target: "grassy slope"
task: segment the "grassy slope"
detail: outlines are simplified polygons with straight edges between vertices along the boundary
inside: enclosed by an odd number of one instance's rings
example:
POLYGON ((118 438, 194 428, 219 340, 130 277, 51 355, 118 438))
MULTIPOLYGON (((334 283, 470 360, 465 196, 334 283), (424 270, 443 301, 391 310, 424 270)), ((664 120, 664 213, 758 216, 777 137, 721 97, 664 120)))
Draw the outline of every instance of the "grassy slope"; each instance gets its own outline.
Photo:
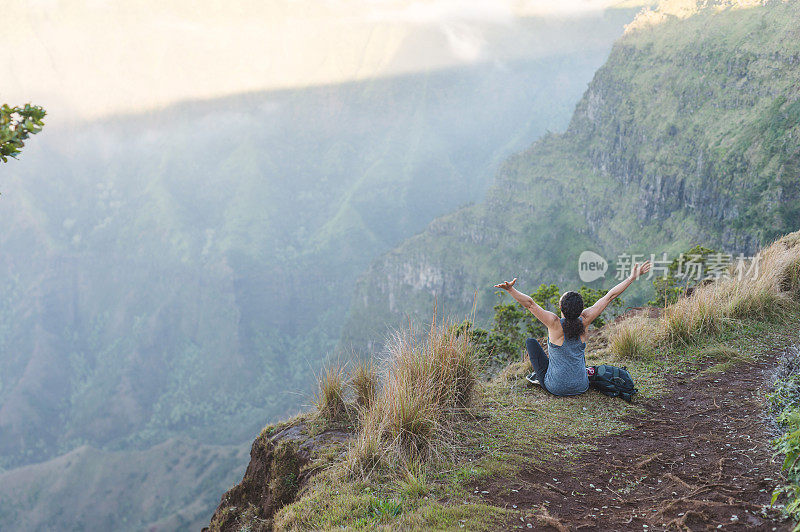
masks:
POLYGON ((625 416, 644 412, 639 403, 658 399, 665 391, 664 374, 680 370, 686 374, 723 371, 745 361, 755 361, 796 340, 796 332, 800 324, 800 233, 793 233, 771 247, 758 281, 720 281, 669 307, 661 317, 634 316, 608 326, 593 335, 587 346, 588 363, 611 362, 629 367, 641 392, 638 399, 632 406, 592 391, 577 397, 556 398, 526 385, 521 377, 529 370, 528 363, 515 363, 494 380, 479 387, 474 405, 456 417, 444 438, 455 451, 443 460, 408 470, 379 468, 369 478, 352 480, 343 473, 341 455, 329 447, 314 465, 328 468, 316 477, 297 501, 283 508, 275 517, 276 528, 328 529, 342 526, 355 529, 426 527, 432 529, 492 530, 509 517, 530 521, 538 515, 530 509, 499 508, 486 504, 472 486, 486 477, 512 478, 524 467, 543 464, 563 470, 592 446, 595 437, 617 434, 626 428, 625 416), (630 349, 626 333, 633 326, 638 349, 630 349), (685 319, 691 321, 683 335, 685 319))
MULTIPOLYGON (((501 278, 519 276, 522 289, 532 289, 542 282, 563 286, 578 282, 576 264, 579 252, 590 248, 613 262, 619 253, 677 253, 698 242, 731 252, 751 253, 776 236, 798 228, 799 222, 800 101, 795 87, 800 77, 800 40, 797 35, 800 7, 792 2, 744 9, 705 9, 685 19, 667 15, 655 26, 639 25, 616 43, 606 64, 598 71, 580 103, 565 134, 546 136, 527 150, 505 161, 485 202, 435 220, 424 233, 410 239, 374 263, 359 283, 345 334, 345 341, 361 347, 380 338, 380 330, 401 323, 405 315, 427 315, 435 301, 449 314, 467 313, 477 292, 479 317, 487 318, 493 302, 491 285, 501 278)), ((608 288, 615 281, 609 277, 594 284, 608 288)))

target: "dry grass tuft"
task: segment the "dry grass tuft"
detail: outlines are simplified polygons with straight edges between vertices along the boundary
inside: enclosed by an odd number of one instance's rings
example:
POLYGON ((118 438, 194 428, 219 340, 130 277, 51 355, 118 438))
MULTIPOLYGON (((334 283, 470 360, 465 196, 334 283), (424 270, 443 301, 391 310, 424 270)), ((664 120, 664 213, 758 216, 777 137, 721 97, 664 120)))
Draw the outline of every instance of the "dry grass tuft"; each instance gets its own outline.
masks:
POLYGON ((383 461, 390 465, 407 467, 412 463, 420 463, 437 458, 448 452, 447 438, 449 418, 454 411, 470 404, 477 384, 478 366, 474 348, 469 341, 469 334, 458 334, 452 324, 437 325, 434 321, 422 339, 411 328, 396 332, 388 346, 387 368, 379 396, 362 413, 359 433, 348 454, 347 465, 349 472, 363 474, 374 469, 377 461, 383 461))
POLYGON ((383 414, 384 412, 383 436, 389 447, 394 449, 403 462, 410 460, 423 460, 429 458, 434 451, 433 442, 439 430, 440 414, 432 397, 431 383, 419 382, 415 383, 395 377, 390 379, 385 388, 383 414))
POLYGON ((747 356, 740 353, 735 349, 727 345, 719 343, 704 347, 697 352, 698 359, 703 360, 708 360, 721 361, 747 359, 747 356))
POLYGON ((697 289, 692 296, 680 299, 672 305, 668 306, 660 319, 660 330, 655 331, 671 344, 692 345, 696 343, 705 336, 712 336, 720 332, 723 324, 726 319, 723 309, 717 306, 718 300, 717 285, 710 284, 705 287, 697 289))
POLYGON ((645 316, 635 316, 622 321, 614 327, 609 336, 609 347, 613 353, 624 359, 633 360, 642 360, 652 358, 654 352, 652 340, 657 333, 654 320, 645 316))
POLYGON ((368 409, 373 403, 378 393, 378 384, 379 380, 375 364, 370 360, 362 360, 356 364, 353 370, 350 383, 354 393, 356 406, 360 409, 368 409))
POLYGON ((398 486, 404 499, 409 500, 413 500, 421 498, 429 494, 431 490, 427 481, 427 477, 423 464, 413 463, 404 468, 398 481, 398 486))
POLYGON ((738 272, 733 266, 728 276, 699 287, 688 297, 682 298, 667 308, 659 319, 630 318, 615 325, 610 334, 610 348, 621 357, 635 360, 674 346, 683 347, 695 345, 716 336, 727 327, 748 319, 774 322, 778 325, 794 312, 800 310, 800 231, 783 237, 761 252, 759 256, 738 272))
POLYGON ((477 379, 478 365, 474 348, 469 341, 469 332, 459 335, 449 323, 438 326, 433 321, 425 338, 421 340, 410 330, 396 332, 388 347, 389 357, 389 381, 395 380, 419 387, 429 395, 428 399, 438 411, 466 406, 470 403, 477 379))
POLYGON ((762 252, 756 265, 748 265, 758 272, 755 276, 749 277, 745 274, 741 281, 735 278, 725 280, 720 287, 723 293, 726 315, 735 318, 744 318, 781 320, 800 306, 800 233, 793 233, 778 240, 762 252))
POLYGON ((383 415, 379 403, 372 403, 372 408, 360 411, 360 429, 350 446, 345 461, 345 470, 350 476, 366 478, 379 466, 385 451, 381 438, 384 431, 383 426, 384 422, 383 415))
POLYGON ((516 362, 511 363, 501 370, 501 372, 497 375, 496 380, 508 383, 518 382, 534 370, 533 369, 529 359, 526 359, 516 362))
POLYGON ((344 380, 346 368, 339 360, 328 365, 317 378, 318 382, 318 388, 313 401, 318 411, 318 415, 327 420, 339 420, 347 416, 348 410, 348 406, 345 400, 345 387, 344 380))

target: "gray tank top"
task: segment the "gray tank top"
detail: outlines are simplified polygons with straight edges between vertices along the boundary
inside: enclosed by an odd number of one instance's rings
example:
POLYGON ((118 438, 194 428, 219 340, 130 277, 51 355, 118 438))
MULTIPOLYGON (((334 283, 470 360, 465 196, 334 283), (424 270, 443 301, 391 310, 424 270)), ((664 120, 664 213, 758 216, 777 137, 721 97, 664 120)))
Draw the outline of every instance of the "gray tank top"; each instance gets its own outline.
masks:
MULTIPOLYGON (((565 338, 562 346, 551 343, 548 338, 548 346, 549 362, 544 381, 545 386, 548 391, 556 395, 576 395, 586 392, 589 387, 589 381, 587 375, 585 361, 585 343, 578 338, 565 338)), ((561 319, 562 329, 565 320, 561 319)))

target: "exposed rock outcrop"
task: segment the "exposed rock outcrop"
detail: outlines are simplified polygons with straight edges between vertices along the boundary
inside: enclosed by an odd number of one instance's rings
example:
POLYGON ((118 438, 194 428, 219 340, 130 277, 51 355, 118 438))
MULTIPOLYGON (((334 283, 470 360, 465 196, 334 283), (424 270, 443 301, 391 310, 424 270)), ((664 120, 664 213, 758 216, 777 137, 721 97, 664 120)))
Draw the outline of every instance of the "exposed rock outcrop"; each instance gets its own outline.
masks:
POLYGON ((252 532, 271 531, 273 515, 282 507, 294 501, 307 483, 319 470, 313 461, 320 451, 349 440, 352 435, 345 430, 327 429, 316 435, 305 421, 300 420, 277 427, 267 427, 253 443, 250 454, 251 459, 241 482, 226 492, 205 531, 214 532, 236 532, 246 525, 252 532))

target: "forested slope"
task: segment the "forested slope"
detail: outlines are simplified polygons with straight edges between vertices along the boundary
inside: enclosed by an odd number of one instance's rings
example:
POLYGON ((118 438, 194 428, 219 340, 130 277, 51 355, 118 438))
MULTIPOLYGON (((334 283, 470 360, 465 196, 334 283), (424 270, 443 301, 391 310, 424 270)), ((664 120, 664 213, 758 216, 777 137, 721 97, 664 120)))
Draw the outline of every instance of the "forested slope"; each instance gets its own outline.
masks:
MULTIPOLYGON (((800 228, 800 32, 800 9, 796 2, 771 2, 764 6, 741 2, 698 7, 695 2, 664 2, 658 9, 641 13, 614 46, 607 62, 597 73, 578 105, 566 133, 548 135, 504 162, 485 201, 433 221, 427 229, 376 261, 361 279, 345 333, 345 343, 367 347, 408 315, 427 315, 435 302, 448 314, 467 314, 477 291, 479 317, 486 318, 492 307, 492 284, 518 275, 523 289, 553 282, 561 286, 578 283, 577 259, 583 250, 593 250, 613 262, 619 254, 679 252, 699 242, 733 254, 750 254, 776 236, 800 228)), ((610 287, 615 269, 613 263, 605 279, 592 285, 610 287)))

